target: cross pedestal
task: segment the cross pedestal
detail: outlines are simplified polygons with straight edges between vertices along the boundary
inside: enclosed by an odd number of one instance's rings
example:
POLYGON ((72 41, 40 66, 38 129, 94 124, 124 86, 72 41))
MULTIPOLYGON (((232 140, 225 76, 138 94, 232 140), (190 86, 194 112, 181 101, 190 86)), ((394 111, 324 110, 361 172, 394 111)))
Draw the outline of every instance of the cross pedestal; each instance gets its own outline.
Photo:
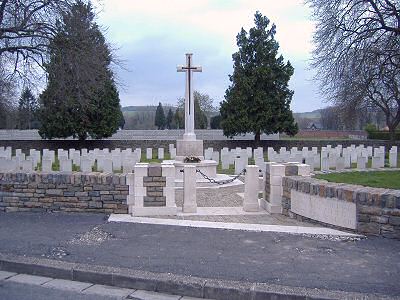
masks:
POLYGON ((186 66, 177 66, 177 72, 186 72, 186 79, 185 102, 185 132, 182 140, 177 140, 177 154, 176 160, 182 160, 188 156, 195 156, 203 159, 203 140, 197 140, 194 131, 194 108, 193 87, 192 83, 193 79, 193 72, 202 72, 202 68, 199 66, 192 66, 192 54, 188 53, 186 56, 186 66))

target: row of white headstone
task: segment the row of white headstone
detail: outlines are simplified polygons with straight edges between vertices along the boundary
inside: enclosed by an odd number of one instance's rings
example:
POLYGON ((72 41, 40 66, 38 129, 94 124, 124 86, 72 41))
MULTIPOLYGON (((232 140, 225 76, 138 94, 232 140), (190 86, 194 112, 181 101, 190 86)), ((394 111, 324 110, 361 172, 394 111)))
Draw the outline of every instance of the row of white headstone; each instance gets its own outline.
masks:
MULTIPOLYGON (((311 170, 319 169, 325 171, 332 169, 341 170, 347 168, 352 168, 353 164, 357 164, 357 169, 365 169, 370 158, 372 168, 385 168, 385 147, 381 146, 376 148, 369 146, 364 148, 364 145, 345 147, 341 145, 334 147, 328 145, 319 151, 317 147, 308 148, 304 146, 300 151, 297 147, 293 147, 289 150, 282 146, 279 151, 275 151, 272 147, 268 147, 267 152, 268 162, 291 162, 304 163, 310 165, 311 170)), ((239 174, 245 167, 248 163, 248 159, 254 158, 255 164, 259 166, 261 171, 265 171, 265 162, 263 147, 255 148, 254 150, 250 147, 243 149, 238 147, 234 149, 223 148, 221 152, 215 151, 211 148, 205 149, 204 156, 206 160, 210 159, 220 163, 223 170, 229 169, 231 165, 235 165, 235 174, 239 174)), ((389 167, 396 168, 398 155, 397 146, 392 146, 389 152, 389 167)))
POLYGON ((259 166, 262 171, 265 171, 264 152, 262 146, 255 149, 248 147, 244 149, 238 147, 231 149, 225 147, 219 152, 210 147, 204 150, 204 156, 205 160, 213 160, 220 164, 223 170, 228 170, 232 164, 235 168, 235 174, 239 174, 245 169, 249 162, 249 159, 254 158, 256 166, 259 166))
MULTIPOLYGON (((21 149, 16 149, 13 157, 11 147, 0 147, 0 171, 34 171, 40 162, 42 172, 51 172, 56 159, 56 152, 59 163, 59 171, 64 172, 71 172, 74 165, 80 168, 80 172, 90 172, 94 169, 101 172, 110 173, 114 171, 126 173, 132 172, 135 164, 141 160, 141 148, 133 150, 129 148, 122 150, 118 148, 111 150, 106 148, 90 150, 84 149, 78 150, 72 149, 66 150, 60 149, 56 151, 45 149, 41 152, 30 148, 29 155, 25 155, 21 149)), ((343 147, 339 145, 335 147, 330 146, 322 147, 320 153, 317 147, 308 148, 304 146, 300 151, 297 147, 293 147, 289 150, 282 146, 278 152, 271 147, 267 148, 268 162, 296 162, 309 164, 312 170, 317 169, 324 171, 331 169, 339 170, 352 167, 352 164, 357 164, 357 169, 365 169, 369 159, 372 159, 372 168, 383 168, 385 164, 385 147, 381 146, 377 148, 351 145, 350 147, 343 147)), ((264 150, 261 146, 255 149, 248 147, 244 149, 239 147, 232 149, 225 147, 220 152, 210 148, 205 149, 203 157, 207 160, 213 160, 220 164, 223 170, 228 170, 232 164, 235 168, 235 174, 239 174, 246 167, 250 158, 254 159, 256 165, 260 167, 261 172, 265 172, 266 161, 264 155, 264 150)), ((158 148, 155 158, 153 148, 146 148, 146 159, 150 160, 156 158, 161 160, 165 158, 164 148, 158 148)), ((397 147, 393 146, 389 152, 389 167, 397 167, 397 147)), ((168 148, 171 160, 176 157, 176 147, 171 143, 168 148)))
POLYGON ((107 173, 111 173, 115 171, 120 172, 128 173, 132 172, 135 164, 141 160, 141 149, 137 148, 133 152, 130 148, 122 150, 118 148, 110 151, 109 149, 96 149, 88 151, 87 149, 76 150, 72 149, 67 150, 59 149, 56 151, 45 149, 41 152, 31 148, 27 157, 20 149, 16 149, 15 156, 12 156, 12 151, 11 147, 3 148, 0 147, 0 172, 7 172, 20 171, 31 172, 38 168, 40 162, 42 172, 52 172, 57 157, 59 165, 59 172, 73 172, 73 165, 79 167, 80 171, 86 173, 90 172, 94 169, 101 172, 107 173))
MULTIPOLYGON (((276 152, 272 149, 268 148, 268 155, 269 161, 278 162, 303 162, 308 165, 310 165, 312 170, 319 169, 322 171, 327 171, 331 169, 342 170, 348 168, 352 168, 354 163, 357 165, 357 169, 366 169, 369 159, 371 159, 371 168, 385 168, 385 147, 381 146, 376 148, 369 146, 364 148, 364 145, 345 147, 339 145, 335 147, 329 145, 326 147, 322 147, 320 153, 316 147, 314 147, 310 150, 304 146, 301 151, 294 147, 289 151, 282 147, 279 152, 276 152)), ((398 155, 397 146, 392 146, 389 152, 389 167, 396 168, 398 155)))
MULTIPOLYGON (((146 159, 149 160, 156 159, 160 160, 164 160, 165 158, 165 153, 164 148, 158 148, 157 151, 157 156, 154 156, 153 153, 153 148, 146 148, 146 159)), ((176 149, 174 145, 175 144, 169 144, 168 151, 169 149, 170 159, 172 159, 172 160, 176 158, 176 149)))
MULTIPOLYGON (((56 161, 56 156, 58 159, 60 172, 72 172, 74 165, 79 167, 80 171, 85 173, 90 172, 95 169, 97 171, 107 173, 116 172, 131 173, 136 163, 141 161, 141 147, 134 150, 129 148, 122 150, 118 148, 111 150, 107 148, 90 150, 84 149, 79 150, 71 149, 67 150, 61 149, 54 150, 44 149, 42 152, 31 148, 27 157, 20 148, 15 150, 15 156, 12 156, 12 147, 0 147, 0 172, 7 172, 19 171, 30 172, 37 169, 40 163, 42 172, 51 172, 56 161)), ((153 148, 146 148, 146 159, 150 160, 155 158, 161 160, 165 159, 164 148, 157 148, 157 156, 153 156, 153 148)), ((169 152, 171 159, 175 159, 176 155, 176 149, 174 144, 169 144, 169 152)))

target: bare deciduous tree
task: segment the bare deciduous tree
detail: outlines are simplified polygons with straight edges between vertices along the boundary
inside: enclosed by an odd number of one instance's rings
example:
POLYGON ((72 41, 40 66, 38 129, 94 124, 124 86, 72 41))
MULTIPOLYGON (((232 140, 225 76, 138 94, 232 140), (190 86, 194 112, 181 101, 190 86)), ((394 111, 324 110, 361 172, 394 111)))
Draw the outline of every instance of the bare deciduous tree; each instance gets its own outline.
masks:
POLYGON ((0 0, 0 58, 6 58, 8 63, 11 64, 11 72, 23 74, 23 66, 34 63, 36 65, 42 66, 45 60, 45 55, 49 42, 56 32, 56 24, 61 12, 65 11, 68 7, 71 1, 69 0, 0 0))
POLYGON ((4 64, 0 57, 0 128, 6 128, 8 127, 10 112, 13 111, 14 105, 13 101, 14 97, 14 86, 13 81, 7 78, 5 69, 4 64))
POLYGON ((321 81, 321 86, 324 91, 336 105, 340 106, 341 110, 346 112, 372 106, 378 107, 385 113, 387 125, 394 139, 394 131, 400 121, 400 96, 399 92, 400 82, 400 2, 396 0, 306 0, 314 12, 314 17, 317 22, 317 29, 314 35, 314 41, 316 45, 313 55, 313 66, 318 69, 318 77, 321 81))

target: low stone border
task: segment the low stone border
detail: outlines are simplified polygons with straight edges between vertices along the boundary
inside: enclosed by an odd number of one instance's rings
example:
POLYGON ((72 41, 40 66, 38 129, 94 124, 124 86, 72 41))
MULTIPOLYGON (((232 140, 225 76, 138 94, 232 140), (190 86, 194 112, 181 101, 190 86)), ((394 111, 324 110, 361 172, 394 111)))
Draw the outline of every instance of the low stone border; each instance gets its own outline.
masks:
POLYGON ((205 298, 220 300, 243 300, 248 299, 259 300, 264 299, 287 300, 294 299, 298 300, 327 299, 391 299, 398 298, 379 294, 366 294, 349 292, 325 290, 314 288, 295 287, 262 283, 254 283, 242 281, 234 281, 179 275, 168 273, 157 273, 132 269, 72 263, 38 258, 0 254, 0 270, 19 273, 63 279, 127 288, 153 291, 162 293, 177 294, 190 297, 205 298))
POLYGON ((78 173, 70 174, 54 173, 48 174, 35 172, 33 173, 0 173, 0 211, 10 212, 19 211, 30 211, 34 212, 53 211, 80 212, 113 213, 128 213, 127 198, 129 191, 126 182, 126 175, 120 174, 110 174, 92 173, 88 174, 78 173))
MULTIPOLYGON (((356 232, 367 234, 380 235, 387 237, 400 239, 400 190, 395 190, 380 188, 374 188, 342 183, 334 183, 323 180, 310 177, 294 176, 287 176, 282 179, 283 194, 282 198, 283 214, 302 220, 311 220, 296 214, 291 211, 291 206, 292 191, 297 191, 304 195, 317 196, 323 198, 334 199, 356 204, 356 232)), ((332 226, 344 230, 345 228, 332 226)), ((317 223, 328 224, 316 221, 317 223)))

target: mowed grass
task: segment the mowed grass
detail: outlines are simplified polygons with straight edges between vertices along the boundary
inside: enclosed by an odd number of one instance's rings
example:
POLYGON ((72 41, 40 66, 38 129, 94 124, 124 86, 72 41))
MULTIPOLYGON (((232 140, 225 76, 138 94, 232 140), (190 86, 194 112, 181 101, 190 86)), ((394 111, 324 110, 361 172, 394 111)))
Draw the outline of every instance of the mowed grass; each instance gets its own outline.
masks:
POLYGON ((319 179, 323 179, 332 182, 341 183, 354 184, 371 187, 383 188, 396 189, 400 189, 400 171, 375 171, 371 172, 347 172, 343 173, 321 174, 314 176, 319 179))

